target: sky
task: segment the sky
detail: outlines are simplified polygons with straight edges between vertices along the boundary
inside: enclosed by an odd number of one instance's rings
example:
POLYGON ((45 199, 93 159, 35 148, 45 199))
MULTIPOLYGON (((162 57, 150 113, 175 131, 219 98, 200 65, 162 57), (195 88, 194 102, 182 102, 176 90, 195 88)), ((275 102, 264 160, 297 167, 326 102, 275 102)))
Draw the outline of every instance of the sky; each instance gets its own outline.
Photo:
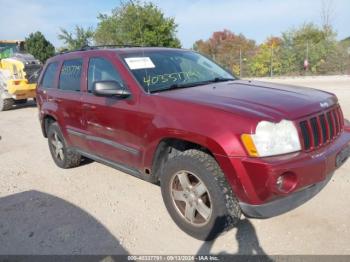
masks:
MULTIPOLYGON (((173 1, 167 0, 151 0, 168 16, 174 17, 178 25, 177 34, 184 48, 190 48, 196 40, 209 38, 213 32, 228 29, 238 34, 242 33, 247 37, 261 43, 271 35, 278 36, 284 31, 300 25, 306 22, 312 22, 321 26, 321 10, 323 1, 332 2, 332 23, 338 34, 338 39, 342 39, 350 36, 350 0, 239 0, 177 0, 173 1)), ((49 41, 57 47, 64 45, 57 37, 61 27, 71 31, 76 25, 96 28, 98 22, 97 15, 101 13, 108 14, 121 3, 117 0, 18 0, 0 0, 0 39, 12 40, 23 39, 30 33, 36 31, 41 31, 49 41)))

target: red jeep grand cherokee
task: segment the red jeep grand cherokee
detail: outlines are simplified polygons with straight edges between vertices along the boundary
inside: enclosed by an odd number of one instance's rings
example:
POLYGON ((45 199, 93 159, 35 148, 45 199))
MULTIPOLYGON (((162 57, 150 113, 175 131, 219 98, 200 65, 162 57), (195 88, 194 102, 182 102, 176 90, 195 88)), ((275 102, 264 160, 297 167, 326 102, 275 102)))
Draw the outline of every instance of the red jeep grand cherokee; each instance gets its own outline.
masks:
POLYGON ((93 159, 150 182, 160 184, 164 202, 172 218, 183 231, 199 239, 210 240, 237 223, 242 213, 249 217, 265 218, 275 216, 297 207, 316 195, 327 183, 336 169, 344 163, 350 154, 350 126, 344 118, 335 95, 313 89, 239 80, 210 60, 195 52, 187 50, 160 48, 112 48, 91 47, 58 55, 48 60, 40 77, 37 93, 41 125, 55 163, 62 168, 71 168, 79 165, 82 157, 93 159))

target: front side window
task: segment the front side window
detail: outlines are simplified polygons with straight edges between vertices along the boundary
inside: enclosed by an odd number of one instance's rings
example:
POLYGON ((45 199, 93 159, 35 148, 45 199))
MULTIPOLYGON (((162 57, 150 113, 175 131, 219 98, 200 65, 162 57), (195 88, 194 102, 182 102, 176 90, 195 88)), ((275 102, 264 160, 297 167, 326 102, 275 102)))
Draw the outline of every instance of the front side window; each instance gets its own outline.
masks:
POLYGON ((195 52, 178 50, 167 50, 163 51, 155 50, 142 52, 133 53, 122 55, 122 57, 132 73, 144 89, 148 92, 164 91, 174 88, 197 86, 211 82, 234 80, 236 78, 209 59, 195 52))
POLYGON ((111 62, 103 58, 91 58, 89 62, 88 77, 88 92, 92 92, 93 88, 93 84, 96 82, 103 81, 114 81, 119 82, 120 86, 124 86, 123 82, 119 74, 111 62))
POLYGON ((61 70, 59 82, 59 89, 63 90, 76 91, 80 91, 80 86, 83 61, 82 59, 76 59, 72 60, 68 60, 64 62, 61 70))
POLYGON ((49 88, 53 88, 54 84, 55 77, 58 65, 57 61, 48 65, 46 70, 45 71, 42 82, 41 84, 42 88, 48 89, 49 88))

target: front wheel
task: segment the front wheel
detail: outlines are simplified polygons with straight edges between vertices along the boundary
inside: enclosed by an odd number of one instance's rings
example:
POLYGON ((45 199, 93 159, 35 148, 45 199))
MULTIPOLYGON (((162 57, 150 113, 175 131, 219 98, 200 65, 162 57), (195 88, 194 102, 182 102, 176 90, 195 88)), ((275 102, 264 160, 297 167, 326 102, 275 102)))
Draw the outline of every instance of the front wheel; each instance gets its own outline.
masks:
POLYGON ((239 222, 241 214, 240 208, 231 188, 228 184, 222 171, 213 157, 206 153, 198 150, 187 150, 168 160, 160 179, 163 199, 168 211, 172 218, 179 227, 188 234, 200 240, 211 240, 215 238, 222 232, 231 228, 239 222))

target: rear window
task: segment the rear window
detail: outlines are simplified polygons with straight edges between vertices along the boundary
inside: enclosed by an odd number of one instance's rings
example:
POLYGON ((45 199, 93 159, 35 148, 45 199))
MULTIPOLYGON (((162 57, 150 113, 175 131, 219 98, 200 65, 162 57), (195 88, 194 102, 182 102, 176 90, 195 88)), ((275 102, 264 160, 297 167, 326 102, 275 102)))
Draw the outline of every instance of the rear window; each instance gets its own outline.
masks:
POLYGON ((53 62, 55 63, 50 63, 47 67, 44 74, 43 79, 41 84, 42 88, 53 88, 54 84, 55 76, 57 70, 58 64, 57 62, 53 62))
POLYGON ((73 60, 68 60, 64 62, 61 70, 59 84, 59 89, 63 90, 76 91, 80 91, 80 87, 82 68, 83 60, 81 59, 75 59, 73 60))

